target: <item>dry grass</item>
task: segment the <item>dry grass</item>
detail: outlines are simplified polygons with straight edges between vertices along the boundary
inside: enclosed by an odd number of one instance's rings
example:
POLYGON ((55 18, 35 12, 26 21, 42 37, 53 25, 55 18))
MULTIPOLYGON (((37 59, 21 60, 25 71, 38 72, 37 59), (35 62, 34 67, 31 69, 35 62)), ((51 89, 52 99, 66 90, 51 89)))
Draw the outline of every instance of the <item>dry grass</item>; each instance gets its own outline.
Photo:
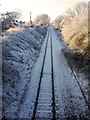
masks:
POLYGON ((25 22, 27 23, 23 24, 23 28, 24 26, 25 28, 33 26, 33 23, 29 22, 25 22))
POLYGON ((88 33, 89 35, 88 30, 88 14, 84 14, 76 16, 71 20, 70 24, 67 24, 63 25, 63 27, 62 32, 66 42, 69 46, 70 48, 83 54, 86 54, 90 56, 90 41, 88 39, 88 33))
POLYGON ((22 28, 20 27, 14 27, 16 28, 11 28, 6 31, 8 32, 17 32, 21 31, 22 28))

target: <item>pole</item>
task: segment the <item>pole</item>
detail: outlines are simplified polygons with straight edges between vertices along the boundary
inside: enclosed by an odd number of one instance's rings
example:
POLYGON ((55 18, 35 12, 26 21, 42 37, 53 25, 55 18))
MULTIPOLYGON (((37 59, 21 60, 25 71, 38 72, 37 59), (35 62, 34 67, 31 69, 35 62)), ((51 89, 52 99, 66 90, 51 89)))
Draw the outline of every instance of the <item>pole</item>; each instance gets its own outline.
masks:
POLYGON ((30 23, 31 21, 31 11, 30 13, 30 23))

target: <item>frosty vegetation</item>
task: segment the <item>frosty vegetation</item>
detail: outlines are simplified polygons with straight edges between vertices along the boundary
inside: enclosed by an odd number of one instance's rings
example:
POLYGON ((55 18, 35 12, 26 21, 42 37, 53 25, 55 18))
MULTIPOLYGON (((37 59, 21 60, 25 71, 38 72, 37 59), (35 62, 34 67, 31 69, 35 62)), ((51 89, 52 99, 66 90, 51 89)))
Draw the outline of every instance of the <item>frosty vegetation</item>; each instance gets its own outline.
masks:
POLYGON ((55 27, 62 30, 62 33, 64 37, 65 42, 67 43, 69 47, 75 51, 77 51, 77 52, 87 56, 90 56, 90 40, 88 38, 89 34, 90 34, 88 30, 88 18, 90 11, 90 1, 89 3, 81 2, 79 3, 77 3, 74 7, 73 9, 69 9, 66 11, 64 17, 63 15, 63 19, 62 20, 62 16, 57 17, 57 18, 53 23, 55 27))
MULTIPOLYGON (((61 32, 62 37, 65 44, 65 48, 63 50, 65 56, 69 64, 76 73, 78 80, 79 81, 82 88, 83 92, 85 95, 85 96, 89 96, 88 95, 90 88, 89 84, 90 82, 90 49, 90 17, 90 1, 89 3, 83 2, 79 2, 81 3, 77 3, 73 8, 74 9, 67 9, 67 10, 63 16, 61 15, 58 16, 52 23, 52 25, 56 28, 54 29, 59 29, 61 32), (84 77, 81 76, 83 75, 84 77)), ((86 97, 86 98, 88 102, 88 97, 86 97)))
POLYGON ((33 28, 29 27, 15 28, 10 29, 5 32, 4 33, 4 37, 2 37, 2 50, 3 48, 2 55, 2 63, 3 61, 2 68, 2 81, 3 87, 2 91, 3 99, 3 116, 11 117, 15 117, 18 116, 18 112, 20 108, 20 103, 23 102, 25 93, 26 93, 28 86, 29 81, 30 83, 31 71, 32 69, 34 64, 38 57, 41 47, 42 44, 46 35, 47 27, 41 26, 36 26, 36 24, 33 28))
MULTIPOLYGON (((24 101, 24 97, 27 91, 29 82, 30 82, 31 74, 32 69, 39 55, 40 50, 45 37, 47 32, 47 23, 51 22, 48 20, 50 19, 48 15, 44 14, 37 16, 35 20, 35 24, 31 25, 30 21, 26 23, 21 21, 19 23, 18 19, 22 16, 21 15, 20 11, 10 11, 12 12, 8 12, 0 14, 0 48, 2 48, 3 50, 0 49, 0 55, 3 55, 0 58, 0 70, 2 74, 2 93, 3 97, 2 102, 3 100, 2 108, 3 116, 5 116, 11 118, 18 117, 18 113, 21 106, 19 105, 24 101), (1 69, 2 67, 2 71, 1 69)), ((0 94, 0 98, 2 98, 1 93, 0 94)))
POLYGON ((17 22, 18 23, 17 19, 18 21, 19 17, 20 19, 22 15, 20 11, 18 10, 19 11, 14 11, 3 13, 0 14, 0 24, 1 30, 0 28, 0 33, 4 31, 9 29, 10 28, 15 28, 15 24, 16 20, 17 22))
MULTIPOLYGON (((31 27, 30 28, 30 23, 25 23, 21 21, 20 24, 16 24, 18 23, 17 19, 21 16, 21 12, 15 12, 11 11, 13 12, 9 12, 0 15, 0 29, 0 33, 3 32, 3 37, 0 37, 0 47, 2 44, 2 50, 3 48, 2 55, 2 60, 3 64, 2 65, 2 75, 3 81, 2 79, 3 89, 3 116, 6 116, 7 118, 12 116, 13 118, 18 116, 18 114, 20 107, 20 103, 24 101, 24 97, 26 93, 28 86, 29 81, 30 83, 31 72, 34 65, 39 55, 40 50, 43 42, 46 35, 47 29, 47 24, 50 23, 50 18, 47 14, 38 15, 33 23, 38 24, 31 27), (22 25, 18 27, 15 27, 19 25, 22 25)), ((68 44, 69 48, 70 48, 79 53, 83 55, 90 56, 90 41, 88 38, 90 35, 90 28, 88 31, 88 24, 89 26, 88 20, 90 21, 88 17, 88 14, 90 14, 90 1, 89 4, 88 4, 84 2, 80 2, 74 6, 73 10, 69 9, 65 12, 65 15, 61 15, 57 17, 55 21, 52 22, 52 25, 57 29, 58 29, 62 30, 62 34, 63 34, 65 42, 68 44)), ((1 64, 1 59, 0 61, 0 66, 1 64)))

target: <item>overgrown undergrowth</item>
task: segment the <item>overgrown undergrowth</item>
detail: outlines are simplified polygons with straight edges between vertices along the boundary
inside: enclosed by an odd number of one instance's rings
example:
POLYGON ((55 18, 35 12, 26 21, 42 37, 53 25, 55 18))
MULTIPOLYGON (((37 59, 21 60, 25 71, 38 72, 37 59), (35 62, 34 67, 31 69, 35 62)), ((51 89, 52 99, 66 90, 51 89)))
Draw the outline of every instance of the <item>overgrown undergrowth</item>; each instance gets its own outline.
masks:
POLYGON ((78 52, 79 52, 84 55, 84 54, 88 56, 90 56, 90 42, 88 38, 88 33, 89 35, 88 30, 88 15, 86 14, 82 14, 84 15, 79 15, 74 17, 71 21, 70 24, 65 24, 63 29, 62 31, 64 38, 66 42, 69 46, 70 48, 78 52))
MULTIPOLYGON (((90 2, 86 3, 87 2, 82 2, 75 4, 76 5, 72 8, 74 9, 68 9, 65 13, 65 15, 63 15, 63 18, 61 22, 57 23, 56 25, 55 23, 55 27, 57 27, 57 24, 58 24, 59 27, 57 28, 60 29, 62 30, 62 35, 63 33, 64 40, 68 46, 69 48, 78 53, 82 55, 84 55, 88 57, 90 57, 90 31, 89 27, 90 23, 90 17, 89 19, 90 13, 90 2)), ((59 20, 61 19, 60 17, 59 20)), ((56 20, 58 20, 57 18, 56 20)))

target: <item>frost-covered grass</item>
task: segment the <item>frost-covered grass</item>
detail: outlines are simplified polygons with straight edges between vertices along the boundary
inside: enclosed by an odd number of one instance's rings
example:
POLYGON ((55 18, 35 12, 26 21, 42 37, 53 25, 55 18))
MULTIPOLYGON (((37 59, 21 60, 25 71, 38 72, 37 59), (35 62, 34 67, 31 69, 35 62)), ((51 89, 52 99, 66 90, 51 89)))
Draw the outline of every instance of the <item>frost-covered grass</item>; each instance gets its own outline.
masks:
POLYGON ((40 50, 46 34, 47 30, 46 28, 40 26, 39 28, 39 25, 37 30, 36 27, 30 28, 32 27, 14 28, 9 30, 4 33, 4 37, 2 37, 2 64, 2 80, 3 86, 2 84, 3 92, 2 91, 3 99, 3 116, 5 116, 11 118, 17 117, 19 112, 20 106, 23 101, 27 90, 27 86, 30 81, 31 73, 33 67, 39 55, 40 50))

